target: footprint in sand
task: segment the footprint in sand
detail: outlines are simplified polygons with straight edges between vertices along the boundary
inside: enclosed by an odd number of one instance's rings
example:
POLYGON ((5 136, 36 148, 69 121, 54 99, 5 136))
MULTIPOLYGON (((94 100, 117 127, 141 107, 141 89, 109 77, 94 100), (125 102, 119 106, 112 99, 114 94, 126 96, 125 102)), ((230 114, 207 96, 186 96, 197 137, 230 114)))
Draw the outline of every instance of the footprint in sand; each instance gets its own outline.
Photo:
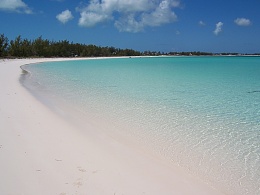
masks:
POLYGON ((80 167, 78 167, 78 170, 82 172, 86 172, 86 170, 80 167))
POLYGON ((81 178, 79 179, 75 182, 72 184, 78 188, 82 186, 84 184, 80 181, 83 180, 81 178))
POLYGON ((79 169, 79 171, 83 172, 87 172, 86 171, 85 169, 79 169))

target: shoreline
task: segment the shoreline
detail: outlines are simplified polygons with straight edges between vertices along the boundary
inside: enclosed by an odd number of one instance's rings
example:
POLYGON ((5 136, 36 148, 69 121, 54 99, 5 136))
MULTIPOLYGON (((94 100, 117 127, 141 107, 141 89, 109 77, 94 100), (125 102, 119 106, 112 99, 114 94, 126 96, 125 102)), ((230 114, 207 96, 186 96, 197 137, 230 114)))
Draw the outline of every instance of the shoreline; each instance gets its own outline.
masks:
POLYGON ((19 79, 22 73, 20 66, 28 64, 52 61, 96 59, 100 58, 39 58, 31 59, 0 60, 0 81, 2 95, 0 103, 0 121, 1 125, 0 134, 0 171, 2 176, 0 180, 0 194, 179 194, 192 195, 196 194, 203 195, 216 195, 221 193, 190 175, 186 174, 178 167, 172 166, 148 154, 138 151, 138 148, 133 147, 104 133, 96 126, 90 123, 80 127, 63 118, 43 104, 19 83, 19 79))

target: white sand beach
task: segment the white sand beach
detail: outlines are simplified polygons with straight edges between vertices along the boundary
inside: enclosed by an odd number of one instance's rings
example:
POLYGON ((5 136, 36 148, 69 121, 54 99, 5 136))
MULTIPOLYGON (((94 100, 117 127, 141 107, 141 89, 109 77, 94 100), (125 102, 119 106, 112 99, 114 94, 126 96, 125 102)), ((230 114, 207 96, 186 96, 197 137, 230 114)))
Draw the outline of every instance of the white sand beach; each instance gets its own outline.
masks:
POLYGON ((215 195, 222 194, 205 183, 186 173, 178 167, 163 161, 159 158, 139 150, 137 147, 131 147, 131 144, 127 144, 120 140, 99 131, 95 125, 91 124, 80 127, 59 115, 43 104, 21 85, 19 79, 22 73, 20 66, 25 64, 58 60, 70 60, 68 59, 15 59, 11 60, 0 60, 0 147, 0 195, 8 194, 17 195, 21 194, 30 195, 50 195, 54 194, 61 195, 70 195, 74 194, 85 195, 117 195, 122 194, 137 195, 141 194, 154 195, 162 194, 165 195, 197 195, 215 195))

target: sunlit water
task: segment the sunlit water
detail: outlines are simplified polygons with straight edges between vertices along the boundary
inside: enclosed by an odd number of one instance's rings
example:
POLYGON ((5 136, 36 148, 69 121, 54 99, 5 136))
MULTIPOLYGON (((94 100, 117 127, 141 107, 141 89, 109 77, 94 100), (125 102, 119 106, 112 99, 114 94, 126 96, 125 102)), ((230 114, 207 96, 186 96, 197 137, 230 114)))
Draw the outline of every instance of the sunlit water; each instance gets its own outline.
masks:
POLYGON ((138 58, 104 59, 44 63, 36 65, 29 65, 22 67, 31 73, 23 81, 24 85, 31 90, 45 92, 61 98, 78 110, 101 120, 112 121, 114 129, 124 136, 133 138, 150 147, 159 154, 181 166, 193 174, 228 194, 260 194, 260 57, 158 57, 154 58, 138 58))

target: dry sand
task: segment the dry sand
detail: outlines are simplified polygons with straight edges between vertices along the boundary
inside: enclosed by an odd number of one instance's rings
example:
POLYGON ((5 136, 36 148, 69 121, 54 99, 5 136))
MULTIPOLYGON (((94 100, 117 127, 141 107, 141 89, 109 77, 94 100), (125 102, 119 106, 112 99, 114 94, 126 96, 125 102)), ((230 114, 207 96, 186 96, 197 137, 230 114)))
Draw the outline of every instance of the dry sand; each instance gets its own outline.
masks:
POLYGON ((133 195, 145 194, 150 195, 157 195, 161 194, 166 195, 197 195, 214 195, 221 194, 206 184, 182 171, 179 167, 175 167, 153 156, 140 151, 134 147, 97 130, 97 127, 92 124, 86 125, 80 128, 57 114, 43 104, 32 95, 20 84, 19 79, 22 73, 20 66, 25 64, 45 61, 64 60, 69 59, 17 59, 13 60, 0 60, 0 173, 0 195, 10 194, 15 195, 20 194, 33 195, 40 194, 47 195, 57 194, 70 195, 74 194, 91 195, 112 195, 116 194, 133 195))

